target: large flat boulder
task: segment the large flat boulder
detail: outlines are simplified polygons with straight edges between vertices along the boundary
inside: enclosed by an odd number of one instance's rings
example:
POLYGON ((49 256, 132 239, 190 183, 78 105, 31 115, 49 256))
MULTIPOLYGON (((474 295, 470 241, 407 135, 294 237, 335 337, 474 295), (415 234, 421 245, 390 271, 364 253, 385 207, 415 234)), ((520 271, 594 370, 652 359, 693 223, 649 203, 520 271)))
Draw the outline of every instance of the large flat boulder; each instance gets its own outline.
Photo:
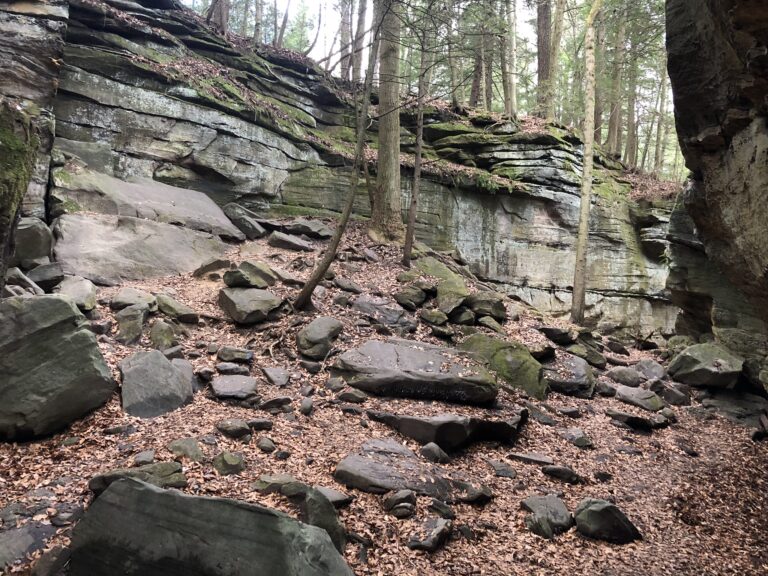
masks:
POLYGON ((122 399, 123 409, 131 415, 146 418, 155 417, 174 410, 191 400, 193 395, 192 382, 184 373, 167 359, 161 351, 155 350, 138 352, 119 363, 122 374, 122 399))
POLYGON ((85 318, 78 310, 73 301, 59 296, 39 296, 34 298, 8 298, 0 301, 0 395, 0 440, 20 440, 42 436, 55 432, 106 402, 115 389, 116 385, 85 318))
POLYGON ((183 576, 195 574, 214 576, 241 576, 247 574, 272 574, 284 576, 351 576, 352 572, 336 549, 325 530, 304 524, 278 511, 244 502, 219 498, 191 496, 172 490, 165 490, 137 480, 125 479, 112 483, 95 501, 73 531, 70 576, 183 576))
POLYGON ((668 372, 675 380, 691 386, 722 388, 732 388, 736 383, 743 367, 743 359, 733 354, 724 348, 714 343, 705 343, 691 346, 682 351, 673 359, 668 368, 668 372))
POLYGON ((154 180, 143 178, 127 181, 72 164, 54 169, 52 175, 55 188, 53 193, 78 211, 83 211, 134 217, 172 224, 178 224, 191 229, 214 234, 227 239, 244 240, 245 236, 229 219, 218 205, 205 193, 168 185, 154 180))
POLYGON ((441 414, 429 417, 423 417, 377 411, 368 411, 369 418, 387 425, 422 444, 435 443, 442 449, 450 452, 480 441, 491 441, 512 444, 528 418, 528 411, 524 409, 508 419, 492 419, 460 416, 455 414, 441 414))
POLYGON ((466 359, 458 358, 453 350, 423 343, 394 339, 388 341, 369 340, 359 347, 350 350, 341 355, 332 368, 343 377, 349 385, 374 395, 405 397, 438 400, 475 405, 489 404, 494 401, 498 393, 498 387, 493 377, 481 366, 467 363, 466 359))
POLYGON ((84 277, 98 284, 111 285, 119 284, 125 280, 138 280, 155 277, 182 274, 191 272, 207 261, 225 254, 226 244, 209 234, 169 224, 131 217, 93 214, 65 214, 56 220, 53 229, 56 240, 53 257, 60 262, 65 273, 84 277))
POLYGON ((225 288, 220 290, 218 301, 220 306, 236 323, 245 325, 258 323, 266 320, 276 313, 284 301, 270 291, 253 288, 225 288))

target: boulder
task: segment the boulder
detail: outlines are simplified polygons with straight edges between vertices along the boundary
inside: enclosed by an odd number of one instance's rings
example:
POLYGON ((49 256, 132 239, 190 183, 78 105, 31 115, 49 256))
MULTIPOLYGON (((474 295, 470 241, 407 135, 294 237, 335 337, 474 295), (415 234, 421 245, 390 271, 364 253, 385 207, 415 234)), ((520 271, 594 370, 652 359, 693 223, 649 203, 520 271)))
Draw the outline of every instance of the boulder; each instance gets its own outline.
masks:
POLYGON ((300 520, 311 526, 318 527, 327 533, 337 551, 343 554, 346 543, 346 531, 339 520, 334 504, 328 499, 323 491, 302 485, 294 499, 299 499, 300 520))
POLYGON ((120 363, 120 368, 122 375, 122 408, 131 415, 143 418, 151 418, 175 410, 191 400, 193 393, 191 381, 158 350, 137 352, 120 363))
POLYGON ((489 291, 481 291, 467 297, 463 304, 478 316, 489 316, 498 321, 503 321, 507 319, 507 313, 505 305, 506 296, 500 293, 489 291))
POLYGON ((167 449, 178 459, 183 458, 195 462, 202 462, 205 456, 201 449, 200 444, 195 438, 188 437, 173 440, 167 445, 167 449))
POLYGON ((130 287, 122 287, 110 301, 110 308, 118 311, 134 305, 141 305, 146 306, 149 312, 155 312, 158 308, 157 300, 155 296, 147 292, 130 287))
POLYGON ((342 331, 344 325, 338 320, 331 317, 318 317, 311 322, 297 333, 296 337, 296 341, 299 351, 302 355, 315 360, 324 360, 330 352, 334 341, 342 331))
POLYGON ((313 252, 314 248, 312 244, 298 237, 275 231, 271 233, 268 239, 268 244, 273 247, 287 250, 296 251, 313 252))
POLYGON ((542 473, 546 475, 566 483, 569 484, 577 484, 583 482, 583 480, 580 475, 576 473, 573 469, 567 466, 551 465, 546 465, 541 468, 542 473))
POLYGON ((625 424, 631 428, 639 431, 648 432, 654 429, 662 428, 668 426, 669 422, 665 417, 660 414, 654 414, 646 417, 625 412, 609 408, 606 410, 605 414, 615 421, 625 424))
POLYGON ((17 267, 8 269, 5 278, 5 284, 1 297, 12 296, 16 295, 21 296, 28 296, 41 295, 45 293, 43 289, 36 284, 17 267))
POLYGON ((650 390, 639 388, 633 388, 628 386, 621 385, 617 386, 616 399, 626 403, 643 409, 652 412, 660 411, 664 406, 664 401, 656 394, 650 390))
POLYGON ((465 299, 470 295, 470 293, 463 279, 458 275, 438 283, 436 300, 438 309, 448 315, 464 303, 465 299))
POLYGON ((226 285, 230 287, 255 288, 263 289, 274 285, 277 280, 277 277, 269 266, 261 262, 249 261, 244 261, 235 270, 229 270, 224 273, 223 279, 226 285))
POLYGON ((584 398, 591 398, 595 388, 595 379, 591 368, 584 359, 571 355, 567 355, 563 358, 559 358, 555 361, 544 364, 543 378, 551 390, 564 394, 584 398))
POLYGON ((440 326, 448 322, 448 316, 439 310, 437 309, 425 309, 427 308, 421 310, 420 314, 420 318, 425 322, 429 324, 440 326))
POLYGON ((103 492, 113 483, 119 480, 130 478, 142 481, 161 488, 183 488, 187 486, 187 479, 183 472, 182 463, 174 461, 151 463, 133 468, 117 469, 95 476, 88 482, 88 488, 98 496, 103 492))
POLYGON ((73 531, 70 576, 105 576, 109 574, 129 574, 147 576, 168 576, 172 574, 207 574, 221 576, 239 576, 250 573, 279 574, 283 576, 351 576, 352 572, 336 549, 325 530, 299 522, 280 512, 252 504, 233 500, 186 495, 181 492, 166 490, 135 480, 122 480, 112 484, 91 506, 73 531))
POLYGON ((221 307, 236 323, 246 325, 262 322, 275 315, 282 304, 283 300, 267 290, 251 288, 225 288, 220 290, 218 301, 221 307))
POLYGON ((25 263, 30 261, 47 260, 51 255, 51 250, 53 242, 53 237, 51 231, 45 223, 41 219, 34 217, 23 217, 19 219, 16 231, 15 242, 15 250, 10 261, 9 267, 21 266, 26 269, 25 263))
POLYGON ((641 534, 634 525, 618 507, 605 500, 587 498, 581 501, 574 514, 575 523, 579 533, 590 538, 608 541, 619 544, 625 544, 642 538, 641 534))
POLYGON ((39 296, 35 298, 9 298, 0 300, 0 406, 0 440, 15 441, 44 436, 57 431, 103 404, 111 397, 116 385, 87 322, 72 301, 58 296, 39 296))
POLYGON ((492 376, 481 366, 469 366, 451 355, 451 350, 421 343, 395 339, 386 342, 371 340, 342 354, 332 368, 343 377, 349 385, 372 394, 437 400, 478 405, 488 404, 494 401, 498 393, 498 388, 492 376))
POLYGON ((531 513, 526 519, 526 525, 531 532, 547 539, 553 539, 555 535, 566 531, 574 525, 574 519, 561 499, 553 495, 545 496, 531 496, 522 501, 521 505, 523 509, 531 513))
POLYGON ((77 276, 70 276, 63 279, 53 290, 54 293, 62 295, 71 298, 80 310, 86 312, 95 308, 97 298, 96 287, 90 280, 77 276))
POLYGON ((338 288, 343 291, 348 292, 355 294, 359 294, 363 293, 363 288, 353 281, 346 278, 340 277, 335 277, 333 280, 334 285, 338 288))
POLYGON ((394 300, 403 307, 409 310, 414 311, 422 305, 426 300, 426 293, 418 287, 411 285, 412 286, 407 286, 393 295, 394 300))
POLYGON ((121 343, 127 345, 138 342, 142 335, 143 325, 147 318, 149 311, 146 304, 134 304, 119 311, 115 316, 118 323, 118 333, 116 336, 116 340, 121 343))
POLYGON ((326 240, 333 236, 333 229, 325 223, 318 220, 298 219, 284 223, 282 227, 284 232, 295 235, 303 235, 310 238, 326 240))
POLYGON ((246 420, 234 418, 232 419, 227 419, 216 422, 216 429, 223 434, 231 438, 238 439, 251 435, 251 429, 246 420))
POLYGON ((413 332, 416 328, 416 323, 403 309, 392 307, 388 299, 366 295, 361 295, 352 303, 352 309, 361 313, 375 323, 385 326, 393 328, 402 332, 413 332))
POLYGON ((115 285, 127 280, 136 280, 189 273, 213 258, 223 255, 227 248, 226 244, 209 234, 169 224, 122 216, 87 214, 65 214, 56 220, 53 227, 56 243, 54 247, 55 259, 60 262, 65 273, 84 277, 98 284, 115 285), (83 250, 83 246, 88 246, 88 250, 83 250))
POLYGON ((157 305, 160 312, 171 318, 183 323, 193 324, 197 324, 199 320, 198 314, 190 307, 178 301, 166 294, 161 293, 156 296, 157 305))
POLYGON ((217 359, 222 362, 244 363, 249 364, 253 362, 254 354, 252 350, 244 348, 240 348, 232 346, 221 346, 217 352, 217 359))
POLYGON ((27 277, 47 293, 51 293, 54 287, 64 280, 64 273, 61 264, 57 262, 53 262, 37 266, 28 272, 27 277))
POLYGON ((571 354, 584 359, 591 365, 599 369, 604 369, 607 363, 606 357, 602 354, 593 346, 583 341, 580 341, 565 348, 571 354))
POLYGON ((633 368, 644 376, 646 380, 663 379, 666 375, 666 370, 661 364, 651 359, 642 359, 635 364, 633 368))
POLYGON ((565 346, 575 343, 578 336, 578 333, 574 330, 566 328, 562 328, 557 326, 543 326, 538 329, 549 339, 557 344, 565 346))
POLYGON ((483 362, 499 376, 508 386, 521 389, 533 397, 539 399, 545 398, 547 393, 547 384, 541 377, 541 364, 532 357, 525 346, 513 341, 503 340, 482 334, 474 334, 465 340, 459 347, 463 351, 467 352, 477 359, 483 362))
POLYGON ((436 551, 444 545, 448 539, 451 533, 453 525, 452 521, 447 519, 434 517, 427 519, 418 530, 409 537, 407 544, 408 548, 415 550, 420 550, 432 553, 436 551))
POLYGON ((214 378, 211 384, 214 395, 219 399, 224 399, 245 400, 254 397, 256 393, 258 382, 255 378, 247 376, 237 375, 222 375, 214 378))
POLYGON ((153 348, 163 351, 178 345, 178 341, 176 337, 176 332, 173 326, 164 320, 156 320, 152 326, 149 333, 149 337, 153 348))
POLYGON ((238 453, 227 452, 225 451, 215 456, 212 463, 214 468, 221 476, 237 474, 245 470, 245 463, 243 455, 238 453))
POLYGON ((691 346, 685 349, 676 356, 669 365, 668 372, 674 379, 685 384, 698 387, 731 388, 736 384, 743 367, 743 359, 714 343, 705 343, 691 346))
POLYGON ((267 232, 257 220, 258 215, 235 203, 227 203, 222 209, 224 213, 238 229, 242 232, 246 239, 251 240, 257 239, 265 236, 267 232))
POLYGON ((430 417, 420 417, 376 411, 367 411, 369 418, 375 421, 384 423, 406 436, 422 444, 434 443, 447 452, 458 450, 476 442, 489 441, 513 444, 528 418, 528 411, 523 409, 510 420, 498 420, 461 416, 453 414, 442 414, 430 417))
POLYGON ((617 366, 608 371, 606 374, 612 380, 622 385, 636 388, 640 386, 647 378, 641 373, 639 371, 629 367, 617 366))

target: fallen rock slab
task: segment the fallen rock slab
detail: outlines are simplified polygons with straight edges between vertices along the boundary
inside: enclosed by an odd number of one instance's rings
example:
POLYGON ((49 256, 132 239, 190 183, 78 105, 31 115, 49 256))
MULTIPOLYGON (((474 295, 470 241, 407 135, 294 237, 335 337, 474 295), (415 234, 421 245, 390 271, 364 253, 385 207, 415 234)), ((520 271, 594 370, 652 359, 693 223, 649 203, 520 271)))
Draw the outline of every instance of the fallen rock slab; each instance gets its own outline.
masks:
POLYGON ((193 395, 192 382, 158 350, 140 351, 122 361, 120 365, 122 376, 122 404, 125 411, 133 416, 151 418, 175 410, 191 400, 193 395))
POLYGON ((721 388, 732 388, 736 383, 743 367, 743 359, 733 354, 724 348, 714 343, 705 343, 691 346, 683 350, 673 359, 668 368, 668 372, 675 380, 691 386, 721 388))
POLYGON ((619 544, 625 544, 642 538, 640 532, 617 506, 605 500, 587 498, 581 501, 574 514, 575 523, 579 533, 590 538, 608 541, 619 544))
POLYGON ((326 531, 297 521, 278 511, 239 501, 186 495, 176 491, 166 490, 135 480, 121 480, 112 484, 90 507, 72 533, 71 576, 104 576, 112 574, 126 574, 125 566, 130 566, 131 573, 146 576, 167 576, 171 574, 207 574, 221 576, 240 576, 253 573, 276 574, 283 576, 352 576, 352 572, 334 546, 326 531))
POLYGON ((262 322, 273 316, 281 307, 283 300, 267 290, 252 288, 225 288, 219 291, 218 301, 220 306, 236 323, 246 325, 262 322))
POLYGON ((314 248, 312 244, 298 237, 276 231, 271 233, 267 241, 270 246, 283 249, 295 251, 313 252, 314 248))
POLYGON ((346 380, 349 385, 374 395, 429 399, 476 405, 488 404, 494 401, 498 393, 498 387, 492 376, 481 366, 468 366, 450 354, 451 350, 436 346, 402 340, 391 340, 386 342, 370 340, 358 348, 352 349, 341 355, 332 368, 346 380))
POLYGON ((619 385, 616 390, 616 399, 626 403, 643 409, 652 412, 656 412, 664 408, 664 401, 655 393, 650 390, 619 385))

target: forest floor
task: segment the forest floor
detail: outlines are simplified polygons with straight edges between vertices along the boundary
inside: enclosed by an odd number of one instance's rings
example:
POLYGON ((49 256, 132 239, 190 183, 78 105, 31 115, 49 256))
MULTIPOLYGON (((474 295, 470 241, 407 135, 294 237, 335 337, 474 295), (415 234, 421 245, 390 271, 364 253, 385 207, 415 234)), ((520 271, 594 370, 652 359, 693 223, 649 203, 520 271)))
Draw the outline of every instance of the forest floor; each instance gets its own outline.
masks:
MULTIPOLYGON (((363 555, 360 544, 350 542, 345 556, 356 575, 768 575, 768 443, 752 442, 749 430, 705 411, 695 401, 691 407, 675 407, 678 423, 645 436, 615 427, 604 413, 606 409, 634 410, 612 398, 596 397, 589 401, 551 393, 543 409, 558 422, 550 427, 530 419, 514 447, 480 442, 457 454, 446 467, 492 487, 495 498, 483 507, 455 504, 454 533, 446 546, 434 553, 412 551, 405 544, 427 515, 428 498, 420 498, 413 519, 398 520, 382 510, 382 496, 364 493, 337 484, 332 476, 336 464, 369 438, 392 437, 418 451, 418 444, 365 416, 344 414, 323 385, 329 375, 324 371, 312 376, 298 364, 294 334, 316 315, 334 316, 345 324, 336 346, 342 351, 370 339, 385 339, 369 326, 359 325, 359 315, 332 302, 341 290, 328 286, 315 300, 317 311, 312 313, 290 313, 283 320, 240 329, 224 319, 216 300, 221 281, 200 280, 189 275, 128 284, 152 292, 166 292, 208 317, 181 342, 188 358, 196 368, 215 367, 215 354, 206 354, 207 344, 232 345, 254 349, 255 359, 250 373, 260 375, 260 367, 280 366, 293 374, 290 385, 278 392, 292 397, 297 405, 302 397, 298 390, 309 383, 315 386, 314 411, 310 416, 274 417, 274 429, 258 434, 247 444, 216 433, 215 422, 225 418, 250 418, 266 414, 220 402, 198 391, 190 405, 147 421, 122 413, 118 394, 106 405, 51 439, 21 444, 0 444, 0 511, 10 503, 35 500, 43 493, 51 500, 37 517, 45 522, 56 514, 53 502, 85 506, 93 499, 87 482, 97 474, 132 465, 138 451, 156 450, 156 460, 173 460, 167 446, 171 439, 214 436, 216 446, 202 444, 207 459, 200 463, 183 461, 190 494, 235 498, 297 513, 283 496, 266 495, 251 488, 262 474, 288 473, 306 483, 334 487, 354 496, 353 504, 338 513, 345 528, 374 542, 363 555), (530 533, 519 502, 533 494, 559 494, 572 511, 584 497, 609 499, 617 504, 642 533, 643 539, 625 546, 587 539, 573 529, 550 542, 530 533), (570 486, 542 474, 539 467, 508 458, 511 450, 548 454, 556 463, 570 466, 588 481, 570 486), (210 459, 222 449, 245 454, 246 470, 238 475, 218 476, 210 459), (563 428, 579 426, 594 442, 594 449, 581 450, 560 437, 563 428), (285 462, 263 453, 255 446, 260 434, 268 435, 289 457, 285 462), (516 478, 495 477, 487 458, 509 463, 517 473, 516 478), (561 415, 555 408, 578 407, 582 415, 578 420, 561 415), (105 434, 111 428, 125 426, 126 434, 105 434), (606 482, 595 479, 595 471, 612 475, 606 482)), ((372 249, 380 262, 336 262, 336 273, 359 283, 368 293, 392 294, 398 289, 399 253, 389 247, 370 246, 359 224, 353 224, 342 251, 372 249)), ((497 406, 490 409, 372 396, 362 408, 425 415, 444 412, 472 415, 511 416, 525 400, 524 395, 502 391, 497 406)), ((318 253, 301 256, 252 241, 233 249, 232 260, 259 259, 307 278, 318 253)), ((536 328, 543 321, 532 310, 505 324, 507 336, 528 343, 544 338, 536 328)), ((138 346, 121 346, 109 335, 99 344, 118 379, 118 362, 138 349, 151 349, 146 335, 138 346)), ((410 338, 441 345, 422 323, 410 338)), ((67 544, 71 526, 61 526, 50 545, 67 544)), ((298 289, 281 285, 271 289, 282 296, 294 298, 298 289)), ((11 567, 10 574, 28 573, 33 560, 11 567)), ((100 302, 106 302, 118 288, 104 288, 99 291, 100 302)), ((631 350, 631 361, 653 354, 631 350)), ((108 305, 98 307, 104 317, 113 317, 108 305)))

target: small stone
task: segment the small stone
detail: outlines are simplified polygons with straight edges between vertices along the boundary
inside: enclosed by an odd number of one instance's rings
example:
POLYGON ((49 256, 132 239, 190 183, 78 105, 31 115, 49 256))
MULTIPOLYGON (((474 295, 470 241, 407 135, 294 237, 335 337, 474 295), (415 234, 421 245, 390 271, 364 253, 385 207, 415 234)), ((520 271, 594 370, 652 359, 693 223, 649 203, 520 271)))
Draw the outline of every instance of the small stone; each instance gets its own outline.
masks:
POLYGON ((478 324, 490 329, 495 332, 500 334, 504 334, 504 328, 495 319, 490 316, 483 316, 477 320, 477 324, 478 324))
POLYGON ((282 387, 288 385, 291 376, 287 370, 277 367, 262 367, 262 371, 269 382, 275 386, 282 387))
POLYGON ((280 450, 274 453, 274 455, 276 460, 283 461, 289 459, 292 453, 289 451, 284 450, 280 450))
POLYGON ((576 484, 582 482, 582 478, 573 470, 569 467, 563 466, 546 465, 541 469, 544 474, 562 481, 569 484, 576 484))
POLYGON ((531 452, 532 453, 522 453, 514 452, 509 454, 510 457, 525 463, 533 464, 542 466, 547 465, 551 465, 555 462, 551 458, 543 454, 531 452))
POLYGON ((314 251, 314 247, 308 242, 297 237, 280 232, 274 231, 268 238, 267 242, 269 246, 277 248, 295 251, 301 251, 310 252, 314 251))
POLYGON ((448 455, 440 446, 433 442, 430 442, 420 448, 420 454, 426 459, 432 462, 439 463, 446 463, 450 462, 450 458, 448 455))
MULTIPOLYGON (((179 359, 183 359, 184 357, 183 351, 183 347, 179 345, 166 349, 162 351, 163 355, 170 360, 179 359)), ((192 373, 192 369, 190 369, 190 374, 192 373)))
POLYGON ((109 306, 113 310, 122 310, 128 307, 136 305, 143 305, 147 307, 150 312, 155 312, 158 308, 156 297, 146 292, 130 287, 122 287, 112 299, 109 306))
POLYGON ((574 445, 580 448, 592 448, 594 445, 591 439, 586 435, 584 431, 579 428, 568 428, 561 433, 562 437, 574 445))
POLYGON ((440 326, 448 322, 448 316, 440 310, 436 309, 431 309, 423 308, 420 313, 420 318, 425 322, 433 325, 440 326))
POLYGON ((225 419, 216 423, 216 427, 219 432, 228 437, 238 439, 248 436, 251 432, 251 428, 245 420, 241 419, 225 419))
POLYGON ((148 465, 153 463, 155 459, 155 450, 145 450, 135 455, 134 460, 134 466, 141 466, 148 465))
POLYGON ((396 506, 389 511, 392 516, 399 519, 403 519, 412 517, 415 513, 415 506, 407 503, 403 503, 396 506))
POLYGON ((401 504, 410 504, 411 506, 415 506, 417 501, 416 493, 414 491, 405 489, 397 491, 387 496, 384 501, 383 504, 385 510, 390 511, 395 507, 401 504))
POLYGON ((322 369, 322 364, 318 362, 310 360, 303 359, 298 362, 305 370, 311 374, 318 374, 322 369))
POLYGON ((606 375, 614 381, 622 385, 636 388, 646 380, 646 377, 638 371, 629 367, 617 366, 608 371, 606 375))
POLYGON ((455 518, 455 513, 451 507, 446 503, 438 499, 433 498, 428 508, 430 511, 435 512, 439 517, 447 519, 451 519, 451 520, 455 518))
POLYGON ((463 325, 469 326, 474 325, 476 317, 474 312, 468 308, 463 306, 459 306, 452 311, 449 316, 449 320, 454 324, 463 325))
POLYGON ((538 329, 548 338, 559 345, 568 345, 572 344, 576 341, 578 334, 573 330, 552 326, 543 326, 538 329))
POLYGON ((419 531, 411 535, 407 544, 408 548, 415 550, 423 550, 429 552, 434 552, 440 548, 447 540, 452 529, 452 521, 442 518, 429 518, 422 526, 419 531))
POLYGON ((258 418, 247 421, 247 423, 250 429, 254 431, 262 431, 271 430, 273 427, 273 423, 270 419, 262 418, 258 418))
POLYGON ((204 455, 196 439, 192 438, 185 438, 175 440, 169 443, 167 447, 173 454, 176 458, 186 458, 196 462, 200 462, 204 459, 204 455))
POLYGON ((231 362, 221 362, 216 365, 216 369, 220 374, 225 375, 238 375, 247 376, 251 373, 249 367, 231 362))
POLYGON ((292 398, 285 396, 280 396, 271 398, 265 401, 260 405, 260 409, 268 411, 274 409, 280 409, 291 404, 292 398))
POLYGON ((346 388, 346 384, 344 380, 338 377, 330 377, 325 383, 325 388, 334 393, 340 392, 346 388))
POLYGON ((579 504, 574 515, 577 529, 580 533, 588 537, 607 541, 619 544, 625 544, 642 538, 641 534, 621 510, 612 503, 602 500, 587 498, 579 504))
POLYGON ((307 416, 311 415, 314 407, 313 402, 311 398, 304 398, 301 402, 299 409, 299 412, 304 415, 307 416))
POLYGON ((352 503, 353 497, 333 488, 314 485, 313 488, 321 493, 335 508, 340 509, 345 507, 352 503))
POLYGON ((178 341, 176 337, 176 331, 172 325, 162 320, 158 320, 153 324, 149 334, 150 340, 153 347, 159 350, 165 350, 177 345, 178 341))
POLYGON ((348 279, 341 277, 335 277, 333 281, 336 287, 344 291, 356 294, 363 294, 363 289, 359 285, 352 281, 348 279))
POLYGON ((491 459, 485 459, 488 463, 494 470, 494 474, 498 477, 509 478, 511 479, 516 478, 517 474, 515 470, 511 466, 505 462, 500 461, 491 459))
POLYGON ((213 458, 213 466, 220 475, 229 475, 241 473, 245 468, 245 462, 242 454, 227 452, 222 452, 213 458))
POLYGON ((352 388, 347 388, 338 394, 336 398, 340 401, 350 403, 359 404, 364 403, 368 399, 368 395, 364 392, 360 390, 352 388))
POLYGON ((277 447, 275 443, 271 439, 267 437, 261 437, 257 443, 257 447, 263 452, 267 453, 271 453, 275 451, 277 447))
POLYGON ((186 305, 177 301, 168 295, 160 293, 156 297, 158 308, 162 313, 171 318, 183 323, 193 324, 197 324, 199 320, 199 315, 193 309, 186 305))
POLYGON ((315 392, 315 387, 311 384, 305 384, 300 388, 299 392, 302 396, 307 397, 312 396, 315 392))
POLYGON ((253 360, 254 353, 250 350, 228 346, 223 346, 217 350, 217 358, 220 362, 251 363, 253 360))

